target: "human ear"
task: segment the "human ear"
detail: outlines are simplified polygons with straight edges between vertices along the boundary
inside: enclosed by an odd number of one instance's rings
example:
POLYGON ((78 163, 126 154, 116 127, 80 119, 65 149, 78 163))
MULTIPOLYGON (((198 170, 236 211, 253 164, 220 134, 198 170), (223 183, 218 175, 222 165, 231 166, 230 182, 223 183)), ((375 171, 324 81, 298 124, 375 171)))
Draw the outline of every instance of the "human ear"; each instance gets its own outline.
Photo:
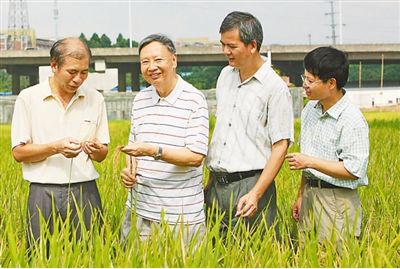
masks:
POLYGON ((50 63, 51 69, 53 73, 57 71, 58 67, 57 63, 55 62, 57 61, 51 61, 50 63))

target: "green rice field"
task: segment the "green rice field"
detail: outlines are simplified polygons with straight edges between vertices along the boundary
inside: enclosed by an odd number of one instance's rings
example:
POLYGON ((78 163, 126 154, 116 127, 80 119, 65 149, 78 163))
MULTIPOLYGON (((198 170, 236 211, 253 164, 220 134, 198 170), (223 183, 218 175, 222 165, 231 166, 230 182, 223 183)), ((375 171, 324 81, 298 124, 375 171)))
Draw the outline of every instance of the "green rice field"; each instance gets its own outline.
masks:
MULTIPOLYGON (((225 238, 221 238, 218 231, 219 222, 207 224, 207 235, 188 245, 183 245, 180 235, 175 236, 164 224, 162 229, 154 232, 152 239, 147 241, 140 241, 134 232, 125 244, 121 244, 119 233, 124 212, 127 192, 121 185, 119 171, 123 165, 122 155, 118 163, 112 163, 116 147, 126 143, 129 130, 129 121, 114 121, 109 123, 112 142, 107 160, 97 166, 101 176, 98 182, 104 210, 104 224, 99 234, 85 231, 80 241, 70 237, 69 226, 59 223, 59 229, 52 235, 44 233, 47 239, 33 248, 30 259, 26 253, 25 222, 28 183, 22 179, 21 166, 12 159, 10 148, 10 125, 0 125, 0 267, 400 267, 400 112, 365 112, 370 129, 370 159, 368 173, 370 185, 359 189, 364 211, 362 237, 358 240, 350 237, 343 245, 343 255, 338 255, 334 243, 318 244, 314 233, 305 238, 304 246, 299 247, 297 227, 291 216, 291 207, 296 197, 301 173, 291 171, 285 162, 276 180, 278 196, 280 240, 274 239, 273 230, 268 230, 262 238, 259 230, 249 234, 242 226, 234 231, 229 231, 225 238)), ((289 151, 298 151, 299 122, 296 122, 296 142, 289 151)))

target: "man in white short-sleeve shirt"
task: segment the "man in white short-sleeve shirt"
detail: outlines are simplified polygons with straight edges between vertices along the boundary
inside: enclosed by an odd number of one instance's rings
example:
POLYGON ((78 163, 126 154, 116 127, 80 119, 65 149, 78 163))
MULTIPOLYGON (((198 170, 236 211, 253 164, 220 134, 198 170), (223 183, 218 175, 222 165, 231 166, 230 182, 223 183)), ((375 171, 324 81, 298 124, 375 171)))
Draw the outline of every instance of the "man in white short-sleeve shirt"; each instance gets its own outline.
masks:
MULTIPOLYGON (((76 227, 80 229, 77 214, 77 200, 84 219, 85 227, 89 228, 93 210, 101 212, 101 203, 95 180, 99 177, 92 161, 101 162, 106 156, 108 151, 109 135, 106 110, 103 96, 94 89, 88 89, 81 86, 87 77, 91 53, 87 45, 77 38, 66 38, 56 42, 50 50, 51 64, 53 76, 44 82, 21 91, 16 101, 12 123, 12 153, 17 162, 22 162, 23 176, 30 184, 27 215, 29 244, 40 237, 40 213, 47 220, 51 219, 55 209, 55 214, 65 220, 68 214, 68 208, 71 208, 72 219, 76 227)), ((53 222, 49 220, 48 228, 53 231, 53 222)))
POLYGON ((217 82, 216 93, 217 99, 216 124, 212 138, 207 159, 207 166, 210 170, 210 181, 206 193, 206 203, 211 209, 214 202, 224 212, 223 225, 228 225, 231 219, 233 227, 240 217, 252 226, 261 222, 264 216, 266 223, 270 226, 274 223, 276 215, 276 193, 274 180, 279 171, 282 164, 288 147, 293 138, 293 117, 291 96, 285 83, 268 64, 260 52, 263 36, 262 26, 255 16, 248 13, 235 11, 227 15, 220 26, 221 42, 224 53, 230 64, 222 70, 217 82))

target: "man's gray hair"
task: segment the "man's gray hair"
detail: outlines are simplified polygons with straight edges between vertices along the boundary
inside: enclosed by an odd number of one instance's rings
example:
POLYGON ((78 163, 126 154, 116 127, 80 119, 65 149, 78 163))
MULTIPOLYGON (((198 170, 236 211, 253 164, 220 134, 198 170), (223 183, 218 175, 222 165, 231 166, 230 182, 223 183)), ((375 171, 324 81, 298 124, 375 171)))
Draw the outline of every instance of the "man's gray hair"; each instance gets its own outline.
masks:
POLYGON ((238 29, 239 31, 240 40, 246 45, 250 44, 255 39, 257 43, 257 49, 259 52, 263 41, 263 30, 261 24, 258 19, 249 13, 237 11, 233 11, 226 16, 223 21, 220 27, 219 33, 221 34, 231 30, 238 29))
POLYGON ((176 54, 176 49, 174 44, 170 38, 165 35, 161 34, 151 34, 143 39, 140 43, 139 46, 139 54, 144 47, 153 42, 158 42, 164 45, 172 54, 176 54))
POLYGON ((90 60, 92 56, 91 50, 86 43, 78 38, 73 37, 64 38, 59 40, 55 42, 50 50, 50 60, 56 62, 58 66, 62 66, 64 62, 65 57, 69 56, 80 60, 86 57, 90 60), (78 43, 78 46, 71 44, 72 43, 78 43), (79 46, 80 42, 82 46, 79 46))

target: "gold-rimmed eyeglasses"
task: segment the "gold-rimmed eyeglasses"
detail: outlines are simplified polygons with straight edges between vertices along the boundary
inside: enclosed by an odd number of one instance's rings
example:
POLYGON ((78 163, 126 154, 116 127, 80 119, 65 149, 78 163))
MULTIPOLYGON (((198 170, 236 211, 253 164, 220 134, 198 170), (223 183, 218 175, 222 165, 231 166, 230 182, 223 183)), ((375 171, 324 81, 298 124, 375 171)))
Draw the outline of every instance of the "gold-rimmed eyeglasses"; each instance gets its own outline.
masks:
POLYGON ((311 85, 319 81, 322 81, 319 79, 312 81, 306 76, 302 74, 301 77, 303 84, 310 86, 311 85))

